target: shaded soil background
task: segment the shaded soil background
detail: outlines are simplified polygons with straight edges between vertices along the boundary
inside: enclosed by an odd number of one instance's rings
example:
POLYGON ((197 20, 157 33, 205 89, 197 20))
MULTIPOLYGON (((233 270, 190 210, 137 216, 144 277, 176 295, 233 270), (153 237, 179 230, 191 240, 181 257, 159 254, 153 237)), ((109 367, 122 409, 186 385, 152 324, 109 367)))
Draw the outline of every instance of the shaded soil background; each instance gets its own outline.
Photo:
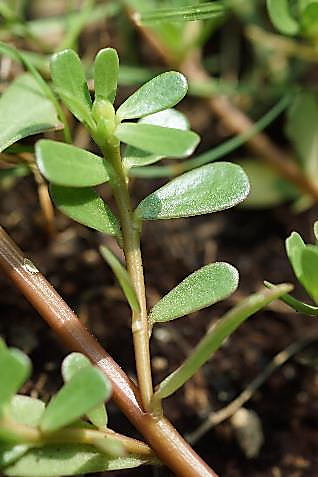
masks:
MULTIPOLYGON (((241 278, 239 290, 226 302, 167 325, 158 327, 152 339, 152 363, 156 384, 181 362, 211 323, 233 304, 260 287, 264 278, 273 282, 294 281, 284 250, 284 238, 293 230, 300 232, 306 241, 313 241, 311 225, 316 216, 317 208, 295 217, 285 205, 277 209, 260 212, 237 209, 202 218, 148 223, 144 228, 143 249, 146 280, 150 305, 196 268, 214 260, 227 260, 239 269, 241 278)), ((34 184, 30 177, 22 180, 2 197, 0 220, 20 246, 37 265, 120 365, 134 378, 135 374, 129 325, 129 312, 121 293, 110 272, 97 253, 98 245, 105 240, 102 236, 69 221, 58 213, 56 219, 59 232, 54 239, 49 239, 44 232, 34 184)), ((208 433, 194 446, 198 452, 223 477, 297 477, 314 476, 318 474, 317 441, 318 407, 318 380, 313 361, 309 367, 297 355, 271 376, 245 407, 255 410, 261 420, 265 438, 264 444, 256 458, 247 459, 238 445, 231 423, 225 422, 208 433)), ((219 409, 236 397, 265 366, 274 355, 292 342, 298 340, 310 329, 318 333, 318 327, 313 319, 291 312, 282 304, 274 303, 270 308, 249 319, 231 338, 197 376, 165 403, 166 414, 182 433, 191 432, 202 422, 209 411, 219 409)), ((9 345, 18 347, 28 353, 33 362, 34 370, 32 378, 22 391, 47 400, 61 384, 59 365, 67 352, 37 314, 4 277, 0 275, 0 302, 1 310, 0 333, 9 345)), ((134 430, 111 402, 109 408, 111 428, 135 436, 134 430)), ((140 468, 135 470, 110 473, 106 475, 139 476, 171 476, 167 469, 140 468)), ((134 196, 138 201, 156 185, 137 180, 133 185, 134 196)))

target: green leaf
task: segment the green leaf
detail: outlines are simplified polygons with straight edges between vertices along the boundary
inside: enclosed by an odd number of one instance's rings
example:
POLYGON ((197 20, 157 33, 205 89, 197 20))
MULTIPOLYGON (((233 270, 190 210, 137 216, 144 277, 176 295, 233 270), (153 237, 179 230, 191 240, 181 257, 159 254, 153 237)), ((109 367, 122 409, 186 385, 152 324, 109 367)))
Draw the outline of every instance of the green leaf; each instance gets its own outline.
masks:
POLYGON ((300 91, 295 97, 293 102, 288 111, 286 132, 288 137, 293 145, 301 161, 304 171, 314 178, 318 179, 318 132, 316 126, 318 122, 318 105, 316 96, 312 92, 306 91, 300 91))
POLYGON ((66 105, 78 120, 87 124, 91 124, 91 108, 92 104, 86 80, 80 59, 76 53, 76 52, 70 49, 67 49, 53 55, 51 62, 51 71, 53 83, 60 97, 66 105))
POLYGON ((249 192, 249 184, 248 179, 242 168, 235 164, 223 162, 213 164, 209 164, 186 173, 173 180, 145 198, 137 207, 136 212, 142 219, 147 220, 163 219, 194 216, 223 210, 235 206, 244 200, 247 196, 249 192))
POLYGON ((159 301, 152 309, 149 316, 150 324, 170 321, 206 307, 225 299, 235 291, 238 285, 239 277, 238 271, 232 266, 226 263, 221 262, 204 266, 190 275, 186 278, 159 301))
POLYGON ((288 3, 288 0, 267 0, 267 7, 270 18, 273 24, 278 31, 284 34, 289 35, 295 35, 299 32, 299 27, 297 21, 292 17, 288 3))
POLYGON ((0 353, 0 381, 1 385, 0 392, 0 413, 2 412, 3 408, 17 392, 27 379, 31 371, 31 363, 28 357, 23 353, 15 349, 9 349, 0 353))
POLYGON ((83 149, 67 144, 51 140, 44 139, 37 142, 36 147, 36 158, 39 169, 46 179, 57 185, 73 187, 83 187, 99 185, 109 180, 108 164, 104 159, 83 149))
POLYGON ((44 411, 45 407, 45 403, 38 399, 27 396, 21 395, 15 395, 11 401, 9 410, 8 411, 10 418, 19 423, 28 426, 36 427, 39 423, 44 411))
POLYGON ((301 27, 302 31, 306 36, 311 37, 316 37, 318 32, 318 3, 316 2, 311 2, 303 11, 301 17, 301 27))
POLYGON ((301 258, 302 253, 305 248, 305 244, 302 239, 300 235, 296 232, 292 232, 292 233, 286 240, 286 251, 296 277, 301 282, 302 272, 303 274, 301 258))
MULTIPOLYGON (((189 123, 186 117, 179 111, 170 108, 166 110, 147 116, 139 120, 139 123, 145 124, 149 124, 183 130, 189 130, 189 123)), ((145 151, 128 145, 124 153, 123 162, 126 169, 128 169, 134 166, 143 166, 151 164, 158 161, 164 157, 164 155, 151 153, 145 151)))
POLYGON ((287 293, 293 288, 292 285, 284 284, 277 286, 270 290, 265 289, 241 301, 240 304, 233 308, 220 319, 212 329, 210 329, 193 351, 180 367, 160 383, 155 394, 155 400, 159 400, 172 394, 194 375, 201 366, 212 357, 222 344, 245 320, 270 303, 274 300, 287 293))
POLYGON ((116 96, 118 76, 119 72, 119 60, 118 55, 115 49, 111 48, 106 48, 99 51, 95 59, 94 72, 95 98, 99 98, 109 100, 112 104, 114 101, 116 96))
POLYGON ((318 240, 318 222, 317 220, 314 224, 314 234, 317 242, 318 240))
MULTIPOLYGON (((65 382, 68 382, 79 370, 85 368, 93 366, 88 358, 81 353, 73 352, 66 357, 63 361, 62 366, 62 375, 65 382)), ((103 428, 107 427, 107 423, 108 421, 106 409, 104 404, 101 404, 87 412, 87 416, 94 425, 99 428, 103 428)))
POLYGON ((52 399, 45 410, 40 423, 41 430, 45 432, 52 432, 68 425, 88 412, 99 404, 107 400, 110 396, 111 388, 109 383, 99 370, 93 367, 87 367, 79 370, 59 391, 52 399))
POLYGON ((187 82, 185 77, 178 72, 170 71, 171 72, 166 72, 154 78, 142 86, 121 105, 116 113, 120 120, 138 118, 152 114, 172 107, 181 101, 186 94, 187 90, 187 82))
POLYGON ((125 268, 108 248, 102 245, 100 248, 101 255, 111 268, 117 279, 128 301, 132 311, 139 312, 140 308, 137 296, 132 283, 130 276, 125 268))
MULTIPOLYGON (((289 294, 285 294, 280 297, 281 302, 282 301, 292 308, 297 312, 306 314, 312 316, 318 316, 318 306, 309 305, 296 299, 292 296, 289 294)), ((265 286, 269 288, 271 288, 275 287, 275 285, 267 281, 264 281, 265 286)))
POLYGON ((71 188, 51 184, 50 189, 50 194, 54 203, 65 215, 82 224, 104 233, 120 236, 120 230, 117 218, 113 214, 107 205, 96 193, 92 188, 71 188))
POLYGON ((20 76, 15 80, 11 84, 2 95, 0 99, 0 152, 21 139, 36 134, 52 129, 60 128, 60 124, 56 114, 55 109, 50 100, 45 97, 36 80, 30 74, 25 74, 20 76))
POLYGON ((302 271, 301 282, 311 297, 312 297, 316 304, 318 304, 318 247, 313 245, 307 245, 303 250, 301 254, 301 261, 302 271))
POLYGON ((149 124, 133 123, 125 123, 118 126, 117 127, 114 134, 119 139, 125 143, 148 152, 165 156, 178 157, 185 157, 191 155, 198 144, 200 139, 198 135, 192 131, 188 131, 172 128, 168 128, 149 124))
POLYGON ((143 464, 149 463, 149 459, 132 455, 124 457, 118 457, 114 458, 104 454, 98 453, 93 446, 81 445, 66 445, 52 445, 37 449, 32 449, 14 464, 8 467, 4 471, 4 475, 18 477, 56 477, 74 475, 80 475, 89 473, 113 471, 137 467, 143 464))
POLYGON ((14 463, 17 459, 21 458, 27 451, 30 447, 30 445, 26 444, 14 444, 0 443, 0 470, 3 469, 10 464, 14 463))
POLYGON ((209 2, 186 6, 182 5, 168 8, 158 8, 140 13, 136 15, 137 20, 141 23, 145 24, 157 22, 182 22, 203 20, 223 16, 226 11, 226 7, 222 1, 212 1, 214 2, 209 2))

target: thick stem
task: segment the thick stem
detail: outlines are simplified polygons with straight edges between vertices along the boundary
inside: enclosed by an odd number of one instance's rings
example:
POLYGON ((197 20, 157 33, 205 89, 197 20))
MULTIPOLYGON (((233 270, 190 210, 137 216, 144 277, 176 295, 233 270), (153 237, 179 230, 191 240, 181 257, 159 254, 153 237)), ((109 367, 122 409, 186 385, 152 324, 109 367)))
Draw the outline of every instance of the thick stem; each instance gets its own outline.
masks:
POLYGON ((134 219, 131 204, 126 177, 122 165, 120 154, 119 147, 108 150, 107 158, 111 161, 115 171, 116 176, 112 182, 112 187, 118 210, 122 229, 123 245, 128 270, 139 302, 140 310, 132 313, 132 329, 138 382, 144 409, 149 412, 153 391, 150 358, 149 343, 148 322, 144 278, 140 245, 139 228, 134 219))
POLYGON ((122 370, 81 323, 73 312, 43 276, 23 255, 19 249, 6 233, 0 226, 0 266, 9 278, 21 291, 34 307, 66 344, 70 349, 85 354, 93 363, 99 367, 112 383, 112 397, 122 411, 136 428, 140 431, 159 458, 179 477, 217 477, 216 473, 205 463, 183 439, 169 421, 164 418, 157 419, 149 413, 145 413, 142 407, 139 391, 122 370))

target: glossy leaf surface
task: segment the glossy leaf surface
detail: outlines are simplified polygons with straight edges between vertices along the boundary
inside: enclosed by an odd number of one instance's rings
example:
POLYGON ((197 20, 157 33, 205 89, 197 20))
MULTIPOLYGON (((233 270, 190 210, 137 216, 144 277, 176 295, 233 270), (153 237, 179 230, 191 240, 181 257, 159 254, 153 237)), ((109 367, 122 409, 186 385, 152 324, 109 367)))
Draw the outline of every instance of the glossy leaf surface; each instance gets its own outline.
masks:
POLYGON ((230 296, 236 289, 238 285, 239 277, 238 271, 232 266, 226 263, 221 262, 204 266, 190 275, 186 278, 159 301, 152 309, 149 316, 150 324, 169 321, 209 306, 230 296))
POLYGON ((279 32, 288 35, 296 35, 299 29, 297 21, 293 18, 290 12, 290 8, 288 0, 267 0, 267 7, 270 18, 273 24, 279 32))
POLYGON ((148 462, 144 458, 137 456, 118 457, 114 458, 108 456, 97 452, 95 448, 91 446, 77 445, 69 445, 55 445, 47 446, 41 449, 31 449, 24 456, 11 466, 5 469, 4 474, 8 476, 23 477, 56 477, 74 475, 80 475, 88 473, 112 471, 136 467, 148 462))
POLYGON ((248 179, 242 168, 237 165, 231 163, 219 162, 221 163, 209 164, 181 175, 145 198, 138 206, 136 212, 142 219, 147 220, 163 219, 194 216, 218 211, 226 209, 238 204, 244 200, 249 192, 249 184, 248 179))
POLYGON ((65 104, 79 121, 83 122, 90 123, 91 100, 86 80, 80 59, 75 51, 67 49, 53 55, 51 62, 51 72, 53 83, 59 95, 65 104))
POLYGON ((306 290, 313 299, 317 305, 318 303, 318 247, 311 245, 307 245, 302 252, 301 257, 301 261, 302 269, 303 273, 301 278, 301 282, 304 286, 306 290))
POLYGON ((59 429, 73 422, 104 401, 110 396, 110 385, 100 371, 93 367, 87 367, 79 370, 58 392, 49 403, 43 414, 40 424, 41 429, 45 432, 51 432, 59 429))
POLYGON ((0 99, 0 152, 23 138, 49 130, 59 128, 60 124, 58 120, 54 106, 44 95, 36 80, 30 74, 24 74, 12 82, 2 95, 0 99))
POLYGON ((90 188, 74 188, 64 187, 52 184, 50 187, 50 194, 54 203, 65 215, 82 224, 104 233, 112 235, 116 235, 120 234, 118 222, 116 218, 106 204, 96 192, 90 188))
POLYGON ((119 60, 118 55, 115 49, 111 48, 106 48, 99 51, 95 58, 94 71, 95 98, 109 100, 112 104, 116 96, 118 76, 119 72, 119 60))
POLYGON ((185 382, 189 380, 202 365, 213 356, 215 352, 230 335, 248 318, 274 300, 287 293, 292 289, 292 285, 283 284, 277 286, 270 290, 264 290, 248 297, 237 306, 232 309, 221 318, 214 327, 210 329, 194 350, 181 366, 163 381, 159 385, 155 395, 158 400, 169 396, 182 386, 185 382))
POLYGON ((31 363, 28 357, 23 353, 15 349, 8 349, 0 353, 0 381, 1 385, 0 392, 0 413, 2 412, 3 406, 7 404, 9 401, 17 392, 27 379, 31 371, 31 363))
MULTIPOLYGON (((93 366, 88 358, 81 353, 73 352, 66 357, 63 361, 61 370, 64 381, 67 382, 81 369, 93 366)), ((104 404, 99 404, 98 406, 87 412, 87 416, 94 425, 99 428, 103 428, 107 426, 108 419, 106 410, 104 404)))
POLYGON ((170 71, 171 72, 166 72, 154 78, 142 86, 121 105, 117 111, 117 115, 121 120, 126 119, 131 119, 143 117, 175 106, 185 95, 187 91, 187 82, 185 77, 178 72, 170 71))
POLYGON ((51 140, 44 139, 37 142, 36 147, 36 158, 38 166, 41 172, 47 180, 57 185, 73 187, 83 187, 99 185, 109 180, 108 166, 106 161, 102 158, 88 151, 63 143, 51 140))
POLYGON ((300 235, 296 232, 292 232, 292 233, 286 240, 286 251, 294 272, 298 280, 301 281, 302 273, 302 266, 301 257, 302 253, 305 248, 305 244, 302 239, 300 235))
POLYGON ((165 156, 178 157, 185 157, 191 155, 198 144, 200 139, 198 135, 192 131, 188 131, 172 128, 163 127, 150 124, 134 123, 125 123, 119 125, 115 131, 115 136, 123 142, 130 145, 148 152, 165 156))
POLYGON ((139 303, 137 298, 136 293, 132 284, 130 276, 125 268, 108 248, 104 246, 100 246, 100 251, 102 256, 109 265, 113 271, 127 299, 132 310, 136 312, 140 311, 139 303))

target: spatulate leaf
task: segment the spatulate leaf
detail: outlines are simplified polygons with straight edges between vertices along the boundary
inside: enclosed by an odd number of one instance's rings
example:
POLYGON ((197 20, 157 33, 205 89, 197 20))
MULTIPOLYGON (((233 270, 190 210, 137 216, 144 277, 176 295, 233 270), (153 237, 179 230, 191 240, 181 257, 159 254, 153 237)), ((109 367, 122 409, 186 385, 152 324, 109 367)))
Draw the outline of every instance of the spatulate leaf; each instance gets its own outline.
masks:
POLYGON ((159 301, 152 309, 149 316, 150 324, 169 321, 209 306, 230 296, 236 289, 238 285, 239 277, 238 271, 231 265, 221 262, 204 266, 190 275, 186 278, 159 301))
POLYGON ((54 203, 65 215, 82 224, 104 233, 120 236, 120 231, 118 221, 107 205, 93 189, 89 188, 73 188, 60 186, 52 184, 50 187, 50 194, 54 203))
POLYGON ((154 78, 142 86, 121 105, 117 111, 117 115, 120 120, 138 118, 152 114, 175 106, 185 95, 187 91, 187 82, 185 78, 181 73, 170 71, 171 72, 166 72, 154 78))
POLYGON ((3 408, 17 392, 27 379, 31 371, 31 363, 28 357, 23 353, 15 349, 8 349, 0 354, 0 381, 1 385, 0 390, 0 413, 2 412, 3 408))
POLYGON ((30 74, 24 74, 13 81, 0 98, 0 152, 23 138, 52 129, 60 128, 61 124, 59 123, 55 109, 51 101, 46 97, 36 81, 30 74))
POLYGON ((118 139, 125 143, 148 152, 164 156, 179 157, 185 157, 191 155, 198 144, 200 139, 198 135, 192 131, 188 131, 172 128, 168 128, 151 124, 133 123, 125 123, 119 125, 116 129, 115 134, 118 139))
POLYGON ((111 388, 109 383, 99 370, 93 367, 84 367, 79 370, 59 391, 51 400, 43 414, 40 424, 41 429, 45 432, 52 432, 70 424, 104 401, 108 399, 110 395, 111 388))
POLYGON ((39 423, 44 411, 45 407, 45 403, 38 399, 27 396, 21 395, 15 395, 10 403, 10 407, 8 411, 11 419, 21 424, 28 426, 36 427, 39 423))
POLYGON ((57 185, 73 187, 83 187, 99 185, 109 180, 108 164, 104 159, 83 149, 78 148, 74 146, 51 140, 43 140, 38 141, 36 148, 36 158, 38 166, 41 172, 47 180, 57 185))
POLYGON ((318 247, 313 245, 307 245, 303 250, 301 254, 301 264, 303 273, 301 278, 301 282, 311 297, 312 297, 316 304, 318 304, 318 247))
POLYGON ((219 163, 209 164, 181 175, 145 198, 136 209, 136 213, 144 220, 166 219, 199 215, 218 211, 226 209, 238 204, 244 200, 249 192, 249 184, 248 179, 242 168, 237 165, 230 163, 221 162, 219 163))
POLYGON ((302 253, 306 246, 301 237, 297 232, 293 232, 286 240, 286 249, 287 255, 291 264, 296 277, 300 282, 303 273, 301 257, 302 253))
POLYGON ((117 52, 112 48, 106 48, 99 51, 95 59, 94 72, 95 98, 100 99, 105 99, 113 103, 116 97, 117 85, 119 70, 119 60, 117 52))

